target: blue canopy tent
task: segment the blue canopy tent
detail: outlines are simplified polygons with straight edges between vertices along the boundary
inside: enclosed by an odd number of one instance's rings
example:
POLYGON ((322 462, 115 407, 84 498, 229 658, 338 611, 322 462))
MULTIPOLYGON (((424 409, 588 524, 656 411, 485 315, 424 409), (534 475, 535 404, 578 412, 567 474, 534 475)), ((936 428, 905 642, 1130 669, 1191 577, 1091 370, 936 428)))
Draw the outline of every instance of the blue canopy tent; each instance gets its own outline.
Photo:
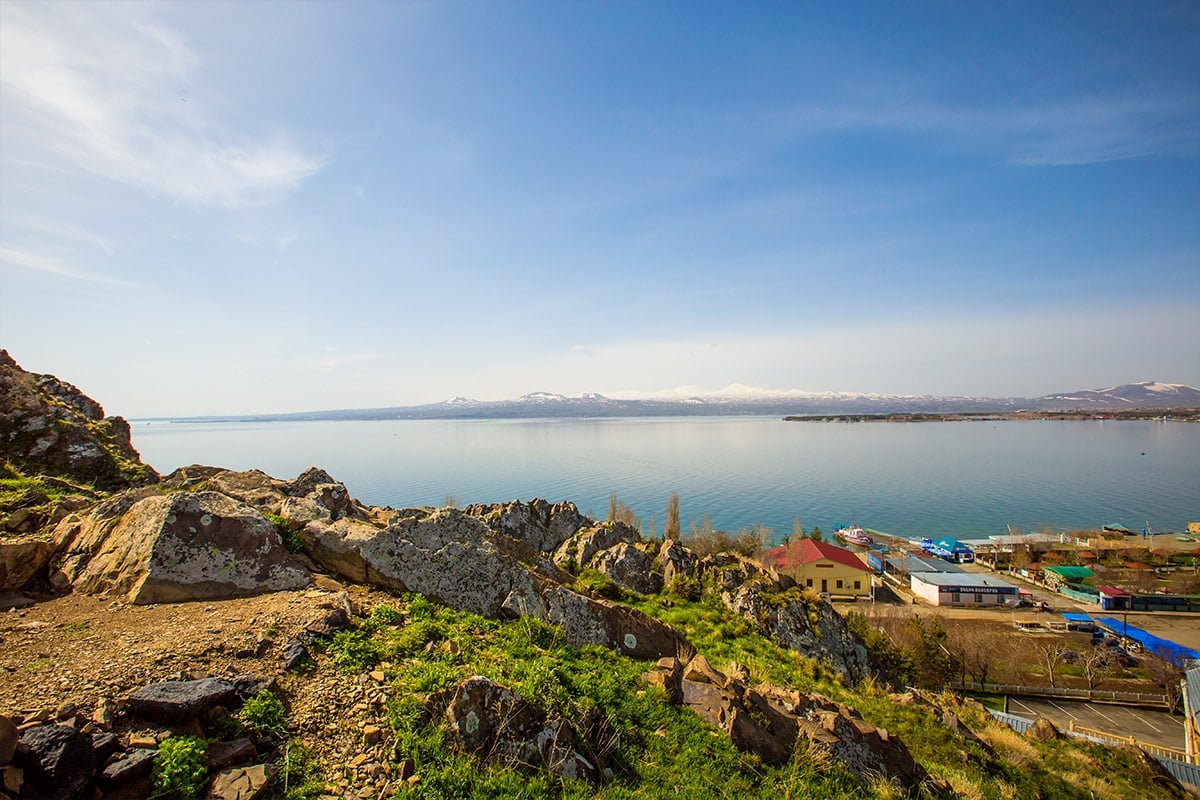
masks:
POLYGON ((1095 621, 1115 634, 1139 643, 1145 651, 1154 654, 1179 666, 1185 666, 1185 662, 1193 660, 1200 660, 1200 652, 1154 635, 1132 625, 1127 625, 1121 620, 1109 617, 1097 617, 1095 621))

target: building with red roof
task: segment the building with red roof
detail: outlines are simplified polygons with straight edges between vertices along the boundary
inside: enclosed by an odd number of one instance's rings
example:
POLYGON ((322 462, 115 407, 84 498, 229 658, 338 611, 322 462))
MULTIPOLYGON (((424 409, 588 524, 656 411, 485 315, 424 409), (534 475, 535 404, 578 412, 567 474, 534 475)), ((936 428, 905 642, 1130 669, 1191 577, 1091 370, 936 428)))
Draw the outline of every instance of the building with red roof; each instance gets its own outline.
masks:
POLYGON ((857 555, 846 549, 831 544, 804 538, 797 541, 763 551, 759 556, 763 565, 783 575, 788 575, 797 581, 798 585, 839 596, 860 597, 870 597, 872 569, 857 555))

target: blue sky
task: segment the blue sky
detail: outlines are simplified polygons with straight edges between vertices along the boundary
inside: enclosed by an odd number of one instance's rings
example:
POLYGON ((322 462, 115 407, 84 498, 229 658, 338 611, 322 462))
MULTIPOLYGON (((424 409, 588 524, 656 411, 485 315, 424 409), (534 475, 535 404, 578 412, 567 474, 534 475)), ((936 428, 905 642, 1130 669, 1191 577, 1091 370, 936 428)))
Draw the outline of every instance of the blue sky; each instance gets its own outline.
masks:
POLYGON ((533 392, 654 392, 685 386, 1024 396, 1152 379, 1200 385, 1200 15, 1196 3, 278 3, 88 4, 0 2, 0 342, 26 369, 61 374, 124 416, 260 412, 423 403, 460 395, 492 400, 533 392))

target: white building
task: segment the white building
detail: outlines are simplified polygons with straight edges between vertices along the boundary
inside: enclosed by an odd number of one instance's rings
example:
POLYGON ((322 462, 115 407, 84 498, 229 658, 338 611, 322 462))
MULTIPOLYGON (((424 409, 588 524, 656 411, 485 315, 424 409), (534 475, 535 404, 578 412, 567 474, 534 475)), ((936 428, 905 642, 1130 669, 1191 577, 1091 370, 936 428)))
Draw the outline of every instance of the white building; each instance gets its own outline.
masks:
POLYGON ((989 606, 1002 605, 1011 600, 1015 602, 1019 597, 1019 588, 992 576, 973 573, 946 573, 926 572, 911 574, 910 581, 911 590, 917 596, 934 605, 945 606, 989 606))

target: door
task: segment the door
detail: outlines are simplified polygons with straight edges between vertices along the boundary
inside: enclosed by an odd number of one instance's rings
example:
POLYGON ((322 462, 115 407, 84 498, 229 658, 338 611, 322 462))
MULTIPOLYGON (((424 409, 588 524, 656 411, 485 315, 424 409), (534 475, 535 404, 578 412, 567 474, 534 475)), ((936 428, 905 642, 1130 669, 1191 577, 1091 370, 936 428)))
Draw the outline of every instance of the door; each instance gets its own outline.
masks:
POLYGON ((821 579, 821 592, 828 592, 828 579, 821 579))

